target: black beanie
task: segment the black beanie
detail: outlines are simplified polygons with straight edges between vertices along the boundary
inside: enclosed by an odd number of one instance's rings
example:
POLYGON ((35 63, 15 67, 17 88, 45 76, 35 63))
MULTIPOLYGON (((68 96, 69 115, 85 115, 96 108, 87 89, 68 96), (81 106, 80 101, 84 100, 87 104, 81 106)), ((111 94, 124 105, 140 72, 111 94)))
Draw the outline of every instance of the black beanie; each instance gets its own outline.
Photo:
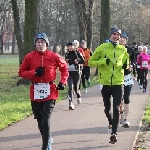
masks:
POLYGON ((111 28, 110 35, 111 36, 114 32, 118 32, 121 36, 121 30, 117 28, 111 28))
POLYGON ((70 46, 74 45, 71 43, 73 42, 69 42, 68 44, 67 42, 67 47, 70 46))

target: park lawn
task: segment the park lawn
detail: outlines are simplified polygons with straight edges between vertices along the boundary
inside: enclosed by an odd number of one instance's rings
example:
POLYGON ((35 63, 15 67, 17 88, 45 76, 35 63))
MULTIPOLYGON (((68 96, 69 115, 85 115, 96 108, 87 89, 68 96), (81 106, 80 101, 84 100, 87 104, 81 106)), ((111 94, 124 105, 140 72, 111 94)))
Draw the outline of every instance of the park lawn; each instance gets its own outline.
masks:
MULTIPOLYGON (((17 55, 0 55, 0 130, 2 130, 7 127, 31 115, 32 114, 31 105, 30 107, 29 89, 29 85, 21 85, 17 86, 15 85, 20 78, 17 73, 18 72, 19 64, 19 60, 17 55)), ((68 87, 66 87, 64 91, 59 91, 59 99, 56 101, 58 102, 66 98, 67 94, 68 87)), ((91 86, 99 83, 98 78, 99 77, 91 76, 91 86)), ((96 68, 92 69, 92 74, 94 74, 95 70, 95 69, 96 68)), ((58 83, 58 76, 57 79, 56 83, 58 83)))

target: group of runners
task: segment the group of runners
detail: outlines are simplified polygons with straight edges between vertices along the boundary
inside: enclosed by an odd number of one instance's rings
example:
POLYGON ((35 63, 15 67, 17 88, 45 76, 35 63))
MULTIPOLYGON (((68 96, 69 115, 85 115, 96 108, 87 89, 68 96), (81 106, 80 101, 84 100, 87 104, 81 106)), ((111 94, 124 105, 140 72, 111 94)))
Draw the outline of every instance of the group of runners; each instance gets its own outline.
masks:
POLYGON ((110 139, 109 143, 114 144, 117 140, 117 131, 119 120, 123 127, 128 128, 130 124, 128 120, 129 111, 130 107, 130 96, 132 85, 134 81, 131 73, 135 71, 137 72, 137 80, 139 83, 139 87, 143 89, 143 93, 147 93, 147 81, 149 62, 149 56, 146 52, 147 50, 146 46, 129 47, 127 44, 128 40, 128 35, 124 32, 123 34, 120 29, 116 28, 112 28, 110 31, 109 40, 96 48, 93 53, 89 48, 88 50, 86 41, 83 40, 79 43, 76 39, 72 42, 67 43, 67 50, 65 54, 65 60, 57 53, 55 53, 48 49, 49 43, 48 38, 46 34, 41 32, 36 35, 34 39, 35 49, 26 55, 20 66, 18 73, 20 77, 28 79, 32 81, 32 83, 30 86, 30 91, 31 105, 34 117, 37 121, 39 130, 41 134, 43 143, 42 144, 42 150, 52 150, 51 145, 52 141, 50 127, 50 120, 55 103, 58 98, 58 90, 64 90, 66 86, 69 86, 68 90, 69 110, 74 110, 73 97, 74 92, 77 97, 77 103, 80 104, 81 102, 81 96, 80 89, 82 85, 86 94, 88 89, 87 89, 90 84, 90 67, 97 67, 101 90, 102 95, 104 104, 104 112, 108 120, 108 127, 111 132, 110 139), (59 68, 60 74, 60 80, 58 84, 55 83, 56 75, 57 68, 59 68), (113 107, 112 112, 111 111, 111 107, 113 107))

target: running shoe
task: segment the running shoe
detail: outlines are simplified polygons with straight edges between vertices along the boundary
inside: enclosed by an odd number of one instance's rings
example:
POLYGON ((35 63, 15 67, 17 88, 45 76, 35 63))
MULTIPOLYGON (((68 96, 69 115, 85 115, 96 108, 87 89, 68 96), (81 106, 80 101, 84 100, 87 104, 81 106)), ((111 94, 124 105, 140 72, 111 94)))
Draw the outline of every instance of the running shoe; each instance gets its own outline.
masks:
POLYGON ((116 141, 117 143, 117 138, 116 134, 112 134, 110 138, 110 139, 109 143, 114 144, 115 144, 116 141))
POLYGON ((81 98, 77 98, 77 103, 80 104, 81 104, 81 98))
POLYGON ((53 144, 53 139, 51 137, 48 144, 48 146, 47 150, 52 150, 51 145, 52 142, 53 144))
POLYGON ((85 88, 84 91, 84 93, 87 93, 87 88, 85 88))
POLYGON ((122 124, 122 127, 127 128, 129 128, 130 122, 129 122, 125 119, 122 124))
POLYGON ((74 105, 72 101, 70 102, 69 103, 69 110, 74 110, 74 105))
POLYGON ((140 85, 139 88, 142 89, 143 89, 142 85, 140 85))

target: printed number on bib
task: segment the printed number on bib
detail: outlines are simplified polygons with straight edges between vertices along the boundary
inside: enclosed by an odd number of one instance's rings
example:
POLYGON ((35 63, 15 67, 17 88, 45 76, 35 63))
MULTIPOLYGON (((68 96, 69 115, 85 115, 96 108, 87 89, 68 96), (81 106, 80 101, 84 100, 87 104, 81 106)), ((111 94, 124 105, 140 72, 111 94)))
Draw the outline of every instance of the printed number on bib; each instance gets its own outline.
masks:
POLYGON ((134 84, 134 82, 131 74, 127 74, 129 75, 125 75, 124 78, 124 84, 125 86, 129 85, 134 84))
POLYGON ((144 68, 148 68, 148 61, 142 61, 142 67, 144 68))
POLYGON ((41 99, 41 100, 49 96, 50 94, 50 87, 49 83, 37 83, 35 84, 34 85, 34 99, 36 100, 37 99, 41 99))

